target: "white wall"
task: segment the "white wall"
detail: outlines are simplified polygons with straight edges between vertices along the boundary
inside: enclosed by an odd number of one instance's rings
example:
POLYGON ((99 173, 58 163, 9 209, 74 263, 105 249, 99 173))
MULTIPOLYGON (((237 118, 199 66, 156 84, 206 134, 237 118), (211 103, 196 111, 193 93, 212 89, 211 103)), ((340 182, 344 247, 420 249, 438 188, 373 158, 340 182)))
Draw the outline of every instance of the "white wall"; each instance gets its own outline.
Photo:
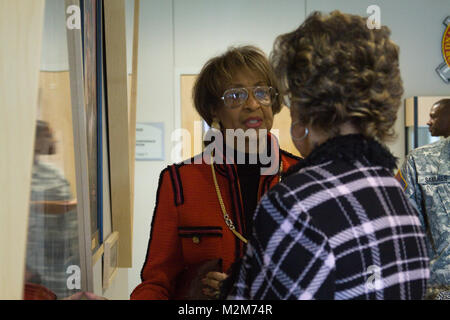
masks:
POLYGON ((134 15, 134 0, 125 0, 126 22, 126 33, 127 67, 127 74, 131 74, 132 72, 132 59, 133 47, 134 15))
POLYGON ((279 34, 295 28, 300 21, 304 20, 305 10, 305 0, 299 0, 236 0, 222 1, 200 0, 189 1, 183 0, 174 0, 174 21, 175 67, 182 69, 188 67, 199 70, 210 57, 223 53, 230 45, 251 44, 258 46, 267 53, 271 51, 274 38, 279 34))
MULTIPOLYGON (((381 22, 392 29, 392 37, 401 47, 401 69, 405 90, 405 97, 416 95, 449 95, 450 86, 444 84, 434 70, 442 60, 440 44, 444 30, 442 22, 446 16, 450 14, 450 4, 448 0, 398 0, 394 1, 330 0, 230 0, 226 1, 210 0, 141 0, 139 54, 137 122, 165 122, 166 161, 136 162, 134 230, 133 243, 133 268, 129 269, 129 294, 140 282, 140 272, 145 258, 154 206, 159 173, 170 161, 171 146, 170 135, 175 128, 177 114, 176 75, 184 71, 198 72, 207 59, 224 51, 228 46, 246 43, 257 45, 269 54, 276 35, 291 31, 299 25, 312 10, 330 11, 338 9, 344 12, 365 15, 367 6, 371 4, 378 4, 381 9, 381 22)), ((394 154, 404 160, 404 115, 402 107, 396 125, 398 139, 389 146, 394 154)))
POLYGON ((65 12, 65 2, 60 0, 45 0, 45 15, 43 37, 41 61, 41 71, 69 71, 66 29, 65 12))
MULTIPOLYGON (((165 0, 141 0, 140 9, 138 78, 137 89, 138 93, 136 114, 137 122, 163 122, 165 126, 165 144, 169 147, 170 135, 174 128, 174 86, 173 33, 172 2, 165 0)), ((129 269, 129 281, 128 285, 129 293, 140 283, 140 273, 145 257, 154 205, 159 173, 170 161, 142 162, 136 161, 135 168, 135 202, 133 240, 133 268, 129 269)), ((166 159, 169 159, 169 148, 166 148, 166 159)))

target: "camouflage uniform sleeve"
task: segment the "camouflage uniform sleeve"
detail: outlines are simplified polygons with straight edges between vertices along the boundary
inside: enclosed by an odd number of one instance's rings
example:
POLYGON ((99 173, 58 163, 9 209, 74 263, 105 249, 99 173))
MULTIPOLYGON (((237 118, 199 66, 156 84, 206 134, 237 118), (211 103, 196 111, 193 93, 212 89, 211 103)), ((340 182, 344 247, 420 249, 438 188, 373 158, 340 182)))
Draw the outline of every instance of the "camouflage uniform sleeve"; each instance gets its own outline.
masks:
MULTIPOLYGON (((409 154, 406 159, 401 168, 397 173, 396 178, 402 186, 406 196, 417 210, 419 214, 419 219, 421 223, 423 229, 428 238, 429 237, 429 233, 427 229, 427 225, 425 221, 425 215, 426 213, 423 207, 423 198, 422 194, 421 189, 418 182, 417 171, 415 160, 413 155, 409 154)), ((429 258, 433 256, 433 251, 429 241, 425 241, 429 258)))
POLYGON ((397 174, 396 177, 402 186, 406 196, 414 205, 418 211, 421 219, 422 225, 424 225, 423 221, 422 199, 422 195, 418 184, 417 173, 414 157, 412 155, 408 155, 402 167, 397 174))

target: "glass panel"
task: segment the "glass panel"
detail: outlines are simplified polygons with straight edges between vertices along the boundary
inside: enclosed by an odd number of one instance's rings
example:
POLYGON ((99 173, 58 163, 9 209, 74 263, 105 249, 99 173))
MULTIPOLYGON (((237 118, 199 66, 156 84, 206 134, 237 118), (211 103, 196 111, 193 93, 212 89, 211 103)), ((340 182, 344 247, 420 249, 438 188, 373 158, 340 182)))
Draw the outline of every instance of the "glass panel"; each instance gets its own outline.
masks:
POLYGON ((75 164, 71 101, 64 1, 56 0, 46 0, 41 65, 39 81, 39 100, 32 174, 30 208, 26 256, 25 299, 60 299, 70 296, 81 289, 80 252, 79 248, 75 164))
MULTIPOLYGON (((429 133, 428 127, 418 127, 418 147, 422 146, 435 142, 439 140, 439 137, 435 137, 431 136, 430 131, 429 133)), ((414 127, 407 127, 407 148, 406 153, 408 153, 412 150, 414 149, 414 127)))

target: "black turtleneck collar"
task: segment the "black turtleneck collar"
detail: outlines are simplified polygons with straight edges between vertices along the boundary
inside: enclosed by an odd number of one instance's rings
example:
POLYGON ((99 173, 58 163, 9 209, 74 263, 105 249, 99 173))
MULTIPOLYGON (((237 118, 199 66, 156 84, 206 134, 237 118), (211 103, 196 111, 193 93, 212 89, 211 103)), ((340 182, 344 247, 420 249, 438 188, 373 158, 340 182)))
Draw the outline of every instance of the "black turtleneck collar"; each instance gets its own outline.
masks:
MULTIPOLYGON (((228 145, 224 141, 223 146, 226 155, 232 155, 234 163, 238 171, 239 176, 244 175, 249 175, 251 176, 256 175, 259 177, 261 167, 267 167, 271 164, 263 165, 261 162, 259 152, 256 154, 252 154, 245 152, 241 152, 234 148, 228 145), (244 160, 244 162, 240 161, 244 160)), ((262 153, 266 156, 270 156, 272 151, 272 142, 269 136, 267 136, 267 141, 266 150, 262 153)))
POLYGON ((368 138, 361 134, 352 134, 348 135, 341 135, 330 139, 315 148, 306 158, 302 159, 295 165, 289 168, 289 170, 283 175, 286 177, 296 172, 305 167, 320 164, 332 160, 342 160, 352 162, 357 160, 361 160, 364 162, 368 162, 372 165, 382 166, 392 171, 396 168, 398 159, 394 157, 387 147, 381 144, 373 138, 368 138))

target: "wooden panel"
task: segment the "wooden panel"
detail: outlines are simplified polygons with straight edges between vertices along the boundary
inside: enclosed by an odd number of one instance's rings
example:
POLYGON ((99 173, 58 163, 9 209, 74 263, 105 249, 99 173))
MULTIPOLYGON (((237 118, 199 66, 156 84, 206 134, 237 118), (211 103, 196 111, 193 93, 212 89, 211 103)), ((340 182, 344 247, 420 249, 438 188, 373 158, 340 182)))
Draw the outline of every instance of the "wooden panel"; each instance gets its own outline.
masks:
POLYGON ((0 126, 1 130, 0 141, 0 242, 2 247, 0 251, 0 300, 7 299, 21 300, 23 296, 27 226, 28 222, 30 189, 31 185, 31 174, 37 109, 39 68, 40 64, 44 9, 44 0, 38 0, 30 1, 26 0, 0 0, 0 38, 3 44, 0 48, 0 126))
POLYGON ((414 97, 409 97, 411 98, 405 99, 405 127, 415 126, 414 125, 414 97))
POLYGON ((48 122, 49 126, 53 130, 54 136, 57 142, 56 147, 56 155, 40 156, 43 160, 54 164, 62 170, 67 180, 69 181, 73 197, 76 198, 76 181, 74 153, 74 148, 70 86, 69 72, 40 72, 39 87, 39 91, 40 119, 48 122))
MULTIPOLYGON (((103 240, 107 238, 112 232, 111 202, 110 192, 109 163, 109 156, 107 130, 106 108, 105 103, 102 103, 102 124, 103 122, 102 129, 102 149, 103 173, 103 196, 102 194, 103 202, 103 240)), ((103 101, 105 101, 105 92, 103 89, 103 101)))
MULTIPOLYGON (((429 119, 429 114, 432 106, 438 101, 446 98, 450 98, 450 96, 418 96, 418 126, 426 126, 429 119)), ((405 99, 405 126, 407 127, 414 126, 414 96, 409 98, 405 99)))
POLYGON ((140 6, 140 0, 135 0, 134 3, 133 26, 133 37, 132 60, 132 72, 130 84, 129 99, 129 117, 130 139, 130 188, 131 186, 130 199, 131 225, 133 227, 134 207, 134 188, 135 166, 136 123, 137 94, 138 65, 139 39, 139 28, 140 6))
POLYGON ((202 119, 195 109, 192 98, 192 91, 197 75, 182 75, 180 80, 181 110, 181 128, 187 130, 190 134, 190 139, 183 140, 182 153, 182 160, 188 159, 202 152, 203 148, 202 139, 203 141, 202 119))
POLYGON ((111 206, 113 231, 118 231, 121 236, 119 242, 119 267, 128 268, 132 266, 132 224, 130 199, 131 191, 130 166, 129 114, 128 109, 127 86, 126 44, 125 37, 125 5, 124 0, 109 0, 104 2, 105 26, 105 49, 107 77, 106 82, 107 87, 109 140, 111 182, 111 206))
MULTIPOLYGON (((132 78, 132 74, 128 74, 127 77, 127 88, 128 104, 128 108, 130 114, 131 97, 131 92, 132 78)), ((130 133, 130 138, 131 136, 131 131, 130 133)), ((129 116, 130 118, 130 115, 129 116)))

